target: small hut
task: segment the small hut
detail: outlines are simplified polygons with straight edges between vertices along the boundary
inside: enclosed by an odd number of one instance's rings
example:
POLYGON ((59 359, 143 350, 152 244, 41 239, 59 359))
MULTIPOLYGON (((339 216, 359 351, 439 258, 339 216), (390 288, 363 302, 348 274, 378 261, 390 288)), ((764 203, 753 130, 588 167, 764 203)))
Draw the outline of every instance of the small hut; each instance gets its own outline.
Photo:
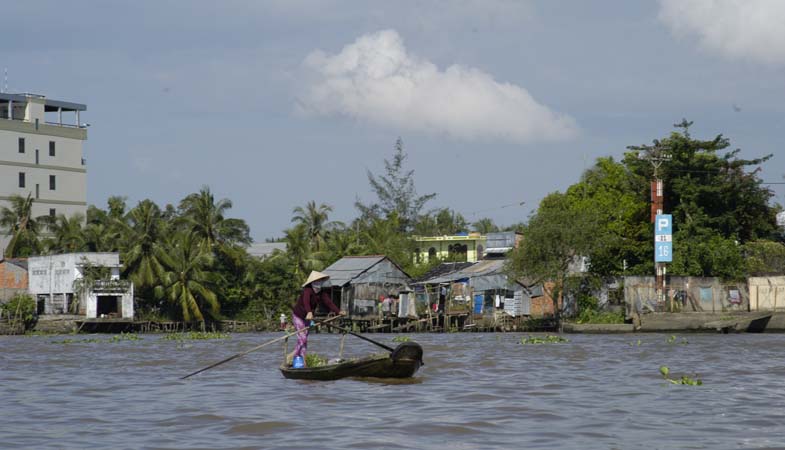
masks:
POLYGON ((409 291, 409 286, 412 280, 397 264, 384 255, 354 256, 344 257, 328 267, 322 272, 330 276, 329 284, 333 301, 343 310, 348 312, 351 317, 375 317, 379 315, 381 299, 391 296, 398 296, 409 291))

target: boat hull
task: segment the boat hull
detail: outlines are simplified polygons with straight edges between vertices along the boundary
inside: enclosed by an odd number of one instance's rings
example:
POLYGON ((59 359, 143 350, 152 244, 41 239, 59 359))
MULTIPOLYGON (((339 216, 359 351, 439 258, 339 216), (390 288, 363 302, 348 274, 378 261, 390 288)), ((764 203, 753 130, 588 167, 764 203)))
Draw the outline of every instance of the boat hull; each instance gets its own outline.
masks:
POLYGON ((295 369, 290 366, 282 365, 280 370, 284 377, 288 379, 315 380, 327 381, 350 377, 395 378, 408 378, 413 376, 422 365, 422 348, 417 343, 406 343, 398 346, 393 353, 376 355, 323 366, 295 369))

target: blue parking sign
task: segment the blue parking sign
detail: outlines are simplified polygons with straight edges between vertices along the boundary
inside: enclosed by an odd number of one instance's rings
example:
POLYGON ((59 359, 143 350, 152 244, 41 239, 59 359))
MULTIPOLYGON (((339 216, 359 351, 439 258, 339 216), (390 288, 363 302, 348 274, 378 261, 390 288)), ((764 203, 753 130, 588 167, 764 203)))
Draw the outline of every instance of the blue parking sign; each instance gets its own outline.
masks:
POLYGON ((672 262, 673 258, 672 227, 672 216, 669 214, 661 214, 655 216, 655 262, 672 262))
POLYGON ((672 253, 673 251, 672 242, 655 242, 655 262, 672 262, 672 253))

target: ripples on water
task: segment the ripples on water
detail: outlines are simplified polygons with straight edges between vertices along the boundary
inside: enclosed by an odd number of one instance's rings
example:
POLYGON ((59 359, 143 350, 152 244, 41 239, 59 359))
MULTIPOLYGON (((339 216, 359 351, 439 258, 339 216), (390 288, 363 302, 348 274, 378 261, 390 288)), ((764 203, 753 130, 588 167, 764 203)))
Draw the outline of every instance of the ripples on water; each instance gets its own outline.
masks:
MULTIPOLYGON (((377 380, 297 381, 284 379, 277 370, 283 351, 281 347, 261 350, 183 381, 177 378, 272 338, 276 334, 235 334, 228 340, 178 343, 147 334, 143 340, 112 343, 62 344, 62 336, 0 336, 0 448, 18 449, 59 448, 241 449, 274 448, 424 449, 527 448, 625 449, 632 448, 785 448, 785 335, 684 335, 690 344, 668 344, 668 335, 571 335, 567 344, 520 345, 520 334, 505 334, 473 334, 411 335, 424 346, 426 363, 413 382, 389 383, 377 380), (658 366, 669 365, 674 376, 700 374, 704 386, 676 386, 663 383, 658 366)), ((339 336, 321 334, 310 337, 310 350, 330 356, 336 355, 339 336)), ((377 351, 371 344, 347 337, 346 355, 359 355, 377 351)), ((394 335, 377 335, 371 337, 390 344, 394 335)))

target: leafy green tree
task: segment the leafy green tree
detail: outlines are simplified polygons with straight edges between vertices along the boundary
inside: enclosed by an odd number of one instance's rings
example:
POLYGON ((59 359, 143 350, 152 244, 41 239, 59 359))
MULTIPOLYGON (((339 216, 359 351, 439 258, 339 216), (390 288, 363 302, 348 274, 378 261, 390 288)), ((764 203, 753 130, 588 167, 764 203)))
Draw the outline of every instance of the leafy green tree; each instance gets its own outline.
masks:
POLYGON ((785 274, 785 245, 779 242, 762 240, 749 242, 745 244, 742 250, 747 273, 752 275, 785 274))
POLYGON ((400 224, 397 213, 393 212, 387 219, 376 218, 369 221, 361 226, 360 239, 362 247, 360 254, 365 255, 385 255, 405 269, 412 264, 411 257, 413 249, 413 243, 408 237, 399 232, 400 228, 400 224))
POLYGON ((32 214, 33 199, 29 193, 26 198, 16 195, 12 195, 9 199, 11 206, 0 209, 0 228, 6 231, 12 237, 4 251, 4 256, 10 258, 17 257, 24 257, 39 254, 41 247, 39 240, 40 233, 42 226, 41 222, 47 220, 40 217, 34 218, 32 214))
POLYGON ((691 122, 685 120, 674 126, 682 130, 660 140, 655 140, 652 146, 631 146, 623 161, 637 179, 641 192, 646 192, 653 173, 652 165, 641 157, 656 151, 669 155, 671 159, 661 166, 658 174, 664 181, 665 212, 673 214, 674 232, 674 261, 671 272, 686 275, 709 275, 736 278, 742 277, 740 260, 742 247, 746 242, 772 238, 776 233, 776 210, 768 204, 773 195, 770 189, 764 188, 758 175, 760 165, 769 160, 772 155, 751 159, 739 158, 740 149, 725 152, 731 142, 720 134, 710 140, 694 139, 690 134, 691 122))
POLYGON ((598 244, 596 237, 600 229, 600 215, 594 210, 583 210, 575 205, 568 195, 560 193, 551 193, 542 200, 536 213, 531 217, 528 225, 524 231, 524 242, 520 247, 512 251, 506 269, 512 278, 525 278, 534 283, 552 281, 555 285, 550 293, 554 301, 554 309, 558 318, 560 314, 557 302, 563 290, 572 265, 580 258, 592 253, 598 244))
POLYGON ((166 247, 166 251, 160 253, 159 257, 163 270, 159 282, 154 291, 157 298, 165 300, 176 308, 184 321, 189 322, 193 321, 204 322, 206 314, 213 318, 218 318, 220 313, 220 305, 216 295, 210 288, 210 284, 216 281, 214 274, 209 271, 212 261, 212 254, 202 246, 203 238, 193 233, 177 233, 166 247))
POLYGON ((426 203, 435 197, 436 193, 418 196, 414 184, 414 170, 405 171, 404 163, 407 156, 403 149, 403 140, 399 138, 396 142, 394 155, 392 161, 384 160, 385 174, 378 177, 368 170, 367 176, 372 189, 377 197, 377 202, 366 205, 357 200, 355 205, 361 213, 364 220, 378 217, 383 218, 389 217, 392 213, 396 213, 398 217, 398 224, 401 232, 410 232, 413 228, 417 219, 426 203))

